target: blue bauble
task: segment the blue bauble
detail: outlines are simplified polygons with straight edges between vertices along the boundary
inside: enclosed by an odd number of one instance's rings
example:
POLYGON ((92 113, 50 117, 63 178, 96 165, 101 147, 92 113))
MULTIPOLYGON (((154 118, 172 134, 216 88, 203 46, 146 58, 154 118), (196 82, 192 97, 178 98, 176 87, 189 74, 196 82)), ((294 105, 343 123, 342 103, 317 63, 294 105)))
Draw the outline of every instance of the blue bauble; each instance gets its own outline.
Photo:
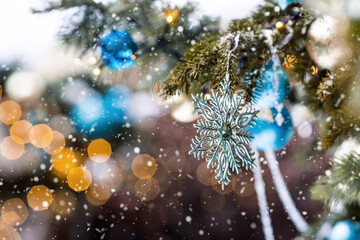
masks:
POLYGON ((132 93, 131 92, 126 86, 122 85, 114 85, 109 88, 105 94, 104 99, 104 105, 106 118, 109 123, 120 124, 127 123, 130 119, 129 112, 128 110, 132 93))
POLYGON ((271 114, 269 114, 269 119, 265 119, 261 118, 256 119, 256 124, 253 128, 248 130, 253 131, 251 135, 254 137, 251 142, 258 150, 263 151, 267 150, 267 149, 275 151, 280 149, 287 145, 292 137, 294 130, 290 114, 286 107, 282 107, 281 114, 284 119, 280 127, 276 122, 275 119, 278 113, 275 108, 270 108, 271 114))
POLYGON ((289 5, 293 3, 302 3, 302 0, 279 0, 277 1, 279 6, 282 10, 283 10, 287 8, 288 6, 289 5))
POLYGON ((360 240, 360 222, 356 222, 349 220, 344 220, 336 223, 331 231, 329 238, 329 240, 360 240))
POLYGON ((262 109, 274 107, 277 104, 282 102, 287 96, 289 92, 290 86, 288 76, 280 66, 276 66, 275 71, 273 68, 274 64, 272 60, 265 66, 265 70, 263 74, 263 79, 262 83, 259 87, 259 89, 255 90, 254 93, 256 96, 256 105, 262 109), (277 75, 279 86, 276 92, 274 84, 274 79, 277 75))
POLYGON ((74 105, 71 112, 71 117, 75 123, 76 128, 81 132, 85 133, 89 135, 101 131, 105 131, 104 126, 104 110, 103 105, 102 98, 100 94, 92 94, 94 95, 87 96, 81 100, 81 101, 74 105))
POLYGON ((109 34, 102 38, 101 38, 99 43, 101 47, 101 54, 102 60, 110 69, 117 70, 127 69, 132 67, 135 63, 135 56, 134 54, 138 48, 137 44, 133 40, 129 33, 125 31, 112 30, 109 34))

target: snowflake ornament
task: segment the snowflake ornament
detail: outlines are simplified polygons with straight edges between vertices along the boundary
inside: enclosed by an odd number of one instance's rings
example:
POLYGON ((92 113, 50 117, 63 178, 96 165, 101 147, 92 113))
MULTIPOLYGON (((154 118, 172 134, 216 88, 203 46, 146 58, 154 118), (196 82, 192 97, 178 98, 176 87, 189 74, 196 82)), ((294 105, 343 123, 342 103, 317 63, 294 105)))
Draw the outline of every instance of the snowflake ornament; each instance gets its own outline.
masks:
POLYGON ((251 107, 245 107, 240 95, 232 95, 230 91, 230 85, 229 76, 227 73, 224 80, 221 84, 220 94, 211 89, 211 97, 207 98, 202 94, 192 95, 193 99, 194 109, 201 117, 194 126, 199 134, 192 141, 190 154, 199 159, 204 157, 208 163, 207 167, 215 168, 216 178, 223 189, 230 181, 231 172, 239 173, 240 165, 248 169, 254 166, 253 154, 248 146, 251 138, 251 133, 248 129, 248 125, 252 127, 255 122, 257 112, 251 107))

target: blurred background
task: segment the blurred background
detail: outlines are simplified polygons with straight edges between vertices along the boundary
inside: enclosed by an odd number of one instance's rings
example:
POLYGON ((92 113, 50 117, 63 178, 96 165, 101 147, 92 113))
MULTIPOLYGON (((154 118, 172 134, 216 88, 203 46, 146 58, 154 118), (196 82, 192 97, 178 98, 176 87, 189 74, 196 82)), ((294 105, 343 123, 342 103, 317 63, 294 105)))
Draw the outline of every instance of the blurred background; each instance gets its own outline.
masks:
MULTIPOLYGON (((0 159, 0 197, 2 221, 10 226, 0 224, 14 240, 17 236, 10 225, 14 226, 23 240, 76 239, 263 239, 263 235, 252 173, 245 170, 238 175, 233 175, 230 184, 223 191, 214 176, 214 172, 206 168, 206 162, 197 160, 189 155, 191 140, 196 133, 193 124, 197 117, 192 110, 191 100, 181 95, 164 100, 158 94, 157 84, 151 86, 153 76, 145 70, 133 68, 120 72, 113 72, 97 67, 99 50, 83 55, 80 49, 64 46, 57 37, 63 21, 71 15, 71 11, 32 14, 31 8, 43 8, 44 1, 14 0, 0 2, 0 83, 2 87, 2 102, 7 101, 7 105, 2 107, 3 115, 0 125, 1 154, 0 159)), ((318 127, 314 123, 315 118, 306 107, 296 104, 290 107, 295 131, 291 143, 277 153, 281 170, 296 204, 303 216, 310 222, 317 221, 322 211, 322 205, 309 198, 309 187, 328 166, 326 154, 319 157, 313 155, 314 137, 318 136, 318 127), (316 162, 310 169, 306 166, 307 161, 316 162), (308 149, 312 158, 306 155, 308 149)), ((263 1, 197 0, 197 9, 190 18, 195 25, 204 14, 214 18, 220 17, 220 30, 223 31, 231 19, 248 16, 263 1)), ((266 161, 262 162, 271 217, 273 222, 276 239, 290 239, 296 237, 297 232, 287 216, 276 194, 266 161)), ((156 62, 150 71, 161 71, 162 65, 156 62)), ((187 2, 172 0, 171 5, 183 6, 187 2)))

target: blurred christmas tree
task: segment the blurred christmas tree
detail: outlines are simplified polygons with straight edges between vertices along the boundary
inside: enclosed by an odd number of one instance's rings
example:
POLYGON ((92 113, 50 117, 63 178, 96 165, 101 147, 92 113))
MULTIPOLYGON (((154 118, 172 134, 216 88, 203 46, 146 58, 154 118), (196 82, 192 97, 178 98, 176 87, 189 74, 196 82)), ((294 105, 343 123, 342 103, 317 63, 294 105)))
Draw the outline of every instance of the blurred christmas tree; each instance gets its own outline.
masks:
POLYGON ((287 239, 296 235, 298 239, 360 239, 360 158, 359 131, 360 127, 359 70, 359 34, 360 4, 355 0, 333 1, 268 0, 247 18, 232 21, 225 32, 220 31, 219 20, 201 15, 190 2, 181 7, 155 0, 129 0, 107 1, 81 0, 45 1, 45 7, 32 10, 38 15, 58 11, 69 13, 58 34, 65 47, 78 53, 73 65, 83 67, 46 85, 36 74, 19 70, 16 66, 3 66, 0 75, 2 101, 0 105, 1 137, 1 187, 2 199, 0 236, 5 239, 26 239, 26 228, 48 221, 55 224, 46 237, 60 239, 107 239, 156 237, 165 239, 193 237, 247 239, 287 239), (195 130, 191 125, 195 120, 199 135, 192 141, 191 154, 207 161, 199 163, 187 154, 195 130), (305 196, 311 195, 312 199, 323 201, 324 212, 320 213, 319 205, 305 196), (286 217, 281 211, 281 203, 292 224, 283 225, 286 217), (78 227, 65 230, 74 223, 78 227), (281 202, 273 195, 275 189, 281 202), (165 115, 168 110, 173 118, 165 115), (190 94, 195 101, 191 105, 190 94))

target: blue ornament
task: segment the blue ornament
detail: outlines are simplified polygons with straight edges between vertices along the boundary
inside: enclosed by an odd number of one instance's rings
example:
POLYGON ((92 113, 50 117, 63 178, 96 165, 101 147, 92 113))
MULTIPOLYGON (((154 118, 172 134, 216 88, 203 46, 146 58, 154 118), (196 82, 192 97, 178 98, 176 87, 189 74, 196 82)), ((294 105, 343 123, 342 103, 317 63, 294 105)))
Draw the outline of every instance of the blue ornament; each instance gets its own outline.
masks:
POLYGON ((287 96, 289 92, 290 86, 288 77, 284 70, 280 66, 276 66, 274 70, 274 64, 272 60, 265 66, 265 70, 263 73, 263 80, 259 88, 254 91, 256 98, 255 102, 257 106, 263 109, 273 107, 277 104, 282 102, 287 96), (275 88, 278 81, 278 87, 276 92, 275 88), (277 81, 276 80, 277 76, 277 81))
POLYGON ((102 60, 110 69, 117 70, 121 70, 131 68, 135 63, 136 58, 134 54, 138 48, 137 44, 133 40, 129 33, 125 31, 112 30, 109 34, 102 38, 101 38, 99 43, 101 47, 101 54, 102 60))
POLYGON ((280 113, 274 108, 269 109, 268 108, 269 112, 266 118, 262 118, 263 112, 258 113, 259 118, 255 120, 256 125, 252 129, 248 129, 253 132, 250 134, 254 137, 251 142, 258 150, 263 151, 269 149, 275 151, 280 149, 287 145, 292 137, 294 130, 290 114, 286 107, 283 107, 280 113))
POLYGON ((122 85, 114 85, 109 88, 105 94, 104 99, 104 105, 106 118, 109 123, 120 124, 127 123, 130 119, 129 112, 128 110, 132 93, 131 92, 126 86, 122 85))
POLYGON ((356 222, 348 220, 344 220, 336 223, 333 227, 330 234, 329 239, 330 240, 360 240, 360 222, 356 222))
POLYGON ((278 4, 281 9, 284 10, 288 7, 288 5, 292 4, 293 3, 302 3, 302 0, 278 0, 278 4))
POLYGON ((104 110, 103 105, 102 98, 100 94, 92 94, 94 95, 87 96, 81 100, 81 101, 74 105, 71 112, 71 117, 75 123, 75 125, 78 130, 87 134, 92 134, 95 132, 104 131, 103 124, 104 126, 104 110))

